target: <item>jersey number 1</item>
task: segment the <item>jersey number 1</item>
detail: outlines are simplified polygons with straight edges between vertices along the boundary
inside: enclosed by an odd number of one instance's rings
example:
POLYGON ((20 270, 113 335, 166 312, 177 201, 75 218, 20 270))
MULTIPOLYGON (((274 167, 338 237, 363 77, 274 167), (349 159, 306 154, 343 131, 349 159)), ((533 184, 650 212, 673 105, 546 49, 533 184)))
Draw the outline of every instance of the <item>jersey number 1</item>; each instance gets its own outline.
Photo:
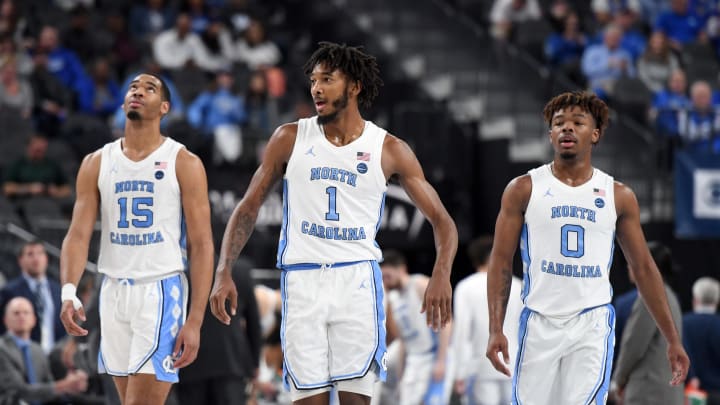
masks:
POLYGON ((335 221, 339 221, 339 214, 336 210, 336 202, 337 188, 332 186, 326 188, 326 192, 329 197, 329 209, 325 216, 326 220, 335 221))
POLYGON ((141 228, 146 228, 152 226, 153 222, 153 212, 148 208, 153 206, 153 197, 136 197, 131 199, 131 208, 132 214, 135 218, 130 221, 127 220, 128 201, 127 197, 118 198, 118 202, 120 209, 120 218, 117 224, 118 228, 128 228, 131 222, 134 227, 141 228))
POLYGON ((566 257, 578 258, 584 256, 584 228, 578 225, 570 224, 566 224, 561 227, 561 254, 566 257))

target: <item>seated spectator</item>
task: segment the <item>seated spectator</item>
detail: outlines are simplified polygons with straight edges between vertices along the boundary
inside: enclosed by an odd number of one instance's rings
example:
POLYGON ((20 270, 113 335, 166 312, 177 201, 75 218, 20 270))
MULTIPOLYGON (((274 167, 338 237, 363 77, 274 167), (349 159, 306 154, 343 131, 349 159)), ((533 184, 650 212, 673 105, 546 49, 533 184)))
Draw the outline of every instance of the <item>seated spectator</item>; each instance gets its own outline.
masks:
POLYGON ((596 21, 600 26, 604 26, 614 20, 619 13, 628 13, 632 15, 633 25, 642 14, 641 3, 637 0, 592 0, 591 7, 596 21))
POLYGON ((47 54, 47 60, 46 69, 52 74, 67 88, 77 93, 88 78, 81 62, 74 51, 63 47, 59 42, 57 28, 47 25, 43 27, 39 36, 37 47, 32 51, 36 54, 47 54))
POLYGON ((703 151, 712 151, 715 153, 720 153, 720 111, 712 105, 712 93, 710 85, 704 81, 697 81, 691 85, 691 105, 689 109, 681 110, 678 117, 678 123, 679 131, 683 144, 694 150, 703 151))
POLYGON ((164 0, 147 0, 142 4, 135 3, 130 10, 128 21, 129 27, 129 33, 133 36, 136 41, 151 43, 158 34, 172 27, 176 20, 175 10, 164 0))
POLYGON ((10 108, 15 110, 20 114, 23 119, 29 119, 32 111, 33 103, 33 94, 32 87, 27 79, 22 77, 18 76, 17 71, 16 59, 12 55, 0 60, 0 106, 3 108, 10 108))
POLYGON ((666 10, 669 3, 668 0, 639 0, 641 5, 641 16, 644 28, 650 30, 654 25, 660 13, 666 10))
POLYGON ((34 108, 32 114, 36 129, 50 137, 56 137, 59 133, 59 129, 67 116, 68 110, 72 108, 73 95, 72 91, 63 85, 58 78, 49 71, 48 66, 49 61, 46 53, 34 53, 33 58, 35 67, 30 77, 30 82, 33 89, 34 108))
POLYGON ((75 53, 80 60, 84 63, 88 63, 97 57, 102 47, 101 43, 98 41, 102 35, 98 35, 90 25, 90 15, 89 10, 84 6, 80 5, 69 11, 69 26, 62 32, 62 42, 67 49, 75 53))
POLYGON ((191 30, 197 34, 200 35, 207 29, 210 24, 209 8, 207 4, 204 0, 184 0, 180 10, 185 13, 187 13, 191 21, 191 30))
POLYGON ((512 35, 515 24, 531 20, 538 20, 542 18, 541 10, 537 0, 495 0, 490 12, 491 34, 494 38, 501 40, 510 40, 512 35))
POLYGON ((31 302, 23 297, 16 297, 9 301, 4 310, 4 325, 7 329, 7 333, 0 338, 0 403, 15 404, 23 404, 27 403, 36 404, 59 400, 69 394, 78 394, 84 392, 87 388, 87 374, 82 371, 71 371, 61 380, 53 381, 47 357, 40 346, 36 343, 30 340, 30 333, 36 322, 31 302))
MULTIPOLYGON (((63 338, 66 334, 63 326, 59 319, 60 309, 60 286, 57 280, 47 276, 48 258, 42 242, 35 240, 23 244, 18 255, 18 264, 22 275, 8 281, 6 285, 0 292, 0 314, 9 301, 16 297, 24 297, 32 302, 35 310, 35 319, 39 321, 33 326, 30 336, 32 340, 40 344, 44 351, 48 354, 55 343, 63 338)), ((4 332, 4 328, 0 324, 0 333, 4 332)))
POLYGON ((213 19, 207 24, 207 28, 201 33, 201 39, 208 53, 208 58, 213 59, 212 64, 220 67, 231 65, 234 55, 234 49, 233 40, 230 32, 219 19, 213 19))
POLYGON ((598 96, 606 99, 611 96, 614 84, 617 79, 624 75, 634 77, 636 73, 634 65, 632 61, 632 57, 628 51, 620 47, 620 41, 622 37, 622 30, 618 25, 611 24, 605 30, 603 43, 591 46, 586 49, 583 55, 581 65, 583 73, 587 79, 590 87, 598 96))
POLYGON ((658 93, 663 90, 670 77, 672 72, 676 71, 680 66, 678 59, 671 51, 665 34, 660 31, 655 31, 650 38, 649 46, 638 62, 638 76, 652 93, 658 93))
POLYGON ((251 74, 248 87, 244 100, 244 104, 247 115, 246 123, 248 127, 258 130, 268 138, 271 133, 278 125, 278 109, 277 100, 269 94, 267 75, 264 71, 256 71, 251 74))
POLYGON ((189 122, 195 127, 201 130, 206 137, 214 140, 215 148, 214 162, 219 163, 223 161, 235 162, 242 152, 242 144, 240 128, 246 121, 247 115, 243 100, 240 96, 232 93, 234 82, 233 77, 229 71, 223 70, 216 74, 215 82, 212 89, 201 93, 188 107, 187 116, 189 122))
POLYGON ((8 168, 3 187, 4 196, 10 197, 49 196, 55 198, 61 198, 68 197, 72 192, 66 176, 58 162, 47 157, 48 139, 41 135, 35 134, 29 140, 25 156, 11 164, 8 168))
POLYGON ((214 71, 219 67, 215 61, 208 57, 208 52, 199 36, 191 31, 191 20, 187 13, 182 13, 177 16, 175 27, 164 31, 157 35, 152 44, 154 57, 163 69, 180 69, 189 65, 194 65, 206 71, 214 71))
POLYGON ((106 17, 106 25, 111 36, 111 40, 109 45, 110 61, 111 68, 113 69, 113 77, 124 77, 127 72, 128 67, 134 65, 140 61, 141 52, 140 47, 133 39, 128 30, 125 17, 120 11, 112 11, 106 17))
POLYGON ((34 68, 34 63, 32 57, 26 52, 22 51, 18 51, 17 46, 12 37, 6 33, 0 33, 0 58, 5 59, 5 58, 14 57, 16 66, 17 74, 27 79, 31 74, 34 68))
POLYGON ((251 19, 249 27, 235 45, 235 50, 234 61, 245 64, 250 70, 255 70, 261 67, 269 67, 277 65, 281 59, 281 54, 279 49, 275 43, 266 37, 266 33, 264 25, 258 19, 251 19))
POLYGON ((587 43, 587 37, 580 27, 580 20, 576 13, 572 12, 564 19, 562 32, 553 34, 546 39, 545 46, 545 52, 547 60, 551 66, 559 69, 577 83, 581 83, 585 80, 583 80, 580 68, 580 62, 587 43))
POLYGON ((123 96, 117 83, 112 77, 110 65, 107 59, 103 58, 98 58, 93 65, 91 73, 91 80, 82 86, 78 99, 79 111, 105 119, 114 113, 118 106, 122 104, 123 96))
POLYGON ((690 108, 691 102, 687 94, 687 82, 685 74, 682 70, 678 69, 671 73, 668 83, 666 88, 655 94, 650 113, 650 120, 656 122, 656 130, 660 135, 673 137, 679 135, 678 117, 679 111, 690 108))
POLYGON ((702 277, 693 283, 692 292, 692 302, 693 312, 683 315, 683 342, 691 362, 691 366, 688 378, 690 385, 706 391, 708 395, 707 405, 720 405, 720 352, 717 345, 720 340, 720 317, 717 313, 718 304, 720 300, 720 284, 716 279, 709 277, 702 277))
POLYGON ((671 5, 670 9, 663 12, 659 15, 655 24, 654 30, 659 30, 666 34, 669 39, 671 48, 677 51, 682 50, 683 45, 698 40, 703 29, 704 25, 704 21, 691 10, 687 0, 671 0, 671 5))

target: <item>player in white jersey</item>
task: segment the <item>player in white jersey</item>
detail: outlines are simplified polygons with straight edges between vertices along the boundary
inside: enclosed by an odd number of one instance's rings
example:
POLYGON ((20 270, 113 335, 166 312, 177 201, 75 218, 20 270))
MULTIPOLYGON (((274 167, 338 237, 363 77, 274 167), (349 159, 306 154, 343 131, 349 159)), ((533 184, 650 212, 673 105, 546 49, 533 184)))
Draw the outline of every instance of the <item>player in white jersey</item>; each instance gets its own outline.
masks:
POLYGON ((389 250, 384 252, 384 260, 381 265, 383 284, 387 292, 388 303, 387 322, 389 336, 399 340, 401 348, 402 373, 399 386, 399 405, 446 404, 451 393, 451 381, 448 364, 448 350, 451 328, 447 327, 438 333, 430 328, 420 311, 422 304, 422 297, 428 282, 428 277, 422 274, 408 274, 406 258, 397 251, 389 250))
POLYGON ((648 250, 640 223, 638 201, 630 188, 592 166, 591 161, 592 148, 598 143, 608 123, 608 108, 602 100, 590 93, 575 92, 560 94, 548 102, 542 113, 549 127, 549 139, 555 151, 553 161, 511 181, 504 192, 496 225, 494 242, 489 264, 488 297, 490 320, 490 335, 486 354, 496 369, 508 374, 508 342, 502 330, 511 283, 512 260, 519 240, 524 269, 523 301, 525 305, 520 320, 519 345, 513 379, 513 404, 604 404, 607 398, 614 344, 614 310, 610 304, 612 292, 608 275, 611 266, 615 236, 633 272, 640 293, 668 343, 668 356, 673 375, 670 385, 682 384, 687 374, 689 363, 671 316, 661 276, 648 250))
POLYGON ((450 270, 457 246, 457 229, 435 191, 426 180, 419 162, 407 144, 362 117, 358 106, 369 107, 382 83, 375 58, 354 47, 323 42, 304 66, 318 116, 280 126, 271 137, 261 164, 255 173, 246 194, 235 209, 226 228, 211 298, 212 313, 226 324, 230 319, 225 307, 229 299, 231 315, 235 310, 237 293, 228 272, 251 234, 261 205, 275 183, 283 177, 284 215, 278 250, 278 266, 281 270, 282 314, 282 342, 284 354, 284 379, 296 404, 327 404, 331 387, 338 389, 341 404, 369 404, 376 378, 384 379, 385 335, 385 317, 383 309, 383 291, 379 266, 381 252, 375 241, 383 209, 386 184, 390 176, 396 175, 404 189, 433 226, 437 253, 435 265, 423 301, 427 323, 439 329, 449 321, 451 300, 450 270))
MULTIPOLYGON (((454 375, 456 393, 462 397, 466 405, 506 405, 510 403, 511 393, 511 379, 496 370, 485 356, 489 325, 487 298, 487 278, 488 260, 492 245, 492 236, 482 236, 470 242, 467 251, 475 272, 458 283, 455 290, 451 351, 455 370, 454 375)), ((513 361, 517 346, 517 335, 519 318, 522 307, 520 292, 522 285, 521 280, 513 276, 511 291, 509 296, 507 315, 504 322, 503 329, 508 338, 509 350, 513 361)))
POLYGON ((163 404, 172 384, 178 380, 178 369, 191 363, 197 355, 200 331, 212 278, 213 250, 206 176, 202 162, 180 144, 160 134, 160 120, 170 110, 170 94, 164 82, 154 75, 140 74, 130 84, 122 106, 127 115, 124 137, 87 156, 82 162, 77 179, 77 193, 71 225, 62 246, 61 259, 62 303, 61 318, 69 334, 80 336, 88 334, 77 322, 85 319, 84 310, 74 291, 85 267, 89 245, 98 211, 101 215, 101 239, 98 270, 105 275, 100 297, 100 319, 101 335, 99 368, 112 376, 123 404, 163 404), (188 288, 185 271, 189 266, 192 288, 191 309, 186 313, 188 288))

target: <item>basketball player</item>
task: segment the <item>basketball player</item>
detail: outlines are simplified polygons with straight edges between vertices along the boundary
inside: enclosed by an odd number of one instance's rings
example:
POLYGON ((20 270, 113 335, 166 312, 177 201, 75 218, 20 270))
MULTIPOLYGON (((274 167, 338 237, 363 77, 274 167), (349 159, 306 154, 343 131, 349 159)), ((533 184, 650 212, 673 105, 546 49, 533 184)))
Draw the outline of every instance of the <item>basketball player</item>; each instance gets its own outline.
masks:
POLYGON ((77 177, 77 193, 71 225, 62 246, 61 259, 62 304, 61 319, 68 333, 79 336, 89 333, 76 323, 86 318, 75 291, 87 261, 88 249, 99 207, 102 221, 98 270, 105 275, 100 294, 101 335, 99 368, 112 376, 123 404, 163 404, 172 384, 178 381, 178 369, 191 363, 197 355, 200 331, 212 278, 213 250, 206 176, 202 162, 182 145, 160 133, 160 120, 170 110, 170 94, 164 82, 154 75, 140 74, 131 82, 122 105, 128 118, 123 137, 90 154, 83 161, 77 177), (190 265, 192 292, 191 306, 186 320, 187 282, 184 271, 190 265))
POLYGON ((422 298, 429 279, 423 274, 408 274, 406 258, 398 251, 390 250, 383 253, 384 259, 381 265, 383 284, 388 291, 387 298, 389 309, 387 313, 387 326, 389 332, 396 328, 396 333, 389 333, 400 340, 402 372, 399 387, 399 405, 447 404, 451 393, 451 382, 448 364, 448 347, 450 339, 450 327, 446 327, 438 333, 429 327, 420 311, 422 304, 422 298))
POLYGON ((519 238, 524 268, 523 302, 525 306, 520 317, 519 347, 513 379, 513 404, 573 404, 605 403, 608 392, 614 343, 614 310, 610 303, 612 294, 608 276, 612 260, 615 235, 634 274, 640 293, 668 344, 668 356, 673 375, 670 385, 679 385, 685 380, 689 363, 670 313, 661 276, 648 250, 639 219, 639 206, 633 191, 607 174, 593 167, 591 161, 592 147, 598 143, 608 123, 608 108, 596 95, 587 93, 575 92, 560 94, 548 102, 543 111, 544 117, 549 126, 549 138, 555 152, 553 161, 511 181, 504 192, 495 230, 494 243, 489 265, 488 288, 490 335, 486 354, 496 369, 508 375, 508 344, 502 330, 511 283, 512 258, 519 238), (504 362, 497 356, 502 353, 504 362))
POLYGON ((282 319, 285 381, 296 404, 328 404, 328 390, 336 386, 342 405, 369 403, 376 377, 384 378, 385 332, 381 275, 378 264, 382 253, 375 240, 383 209, 387 180, 394 175, 434 228, 437 256, 423 302, 427 323, 438 330, 448 322, 451 311, 450 272, 457 246, 457 229, 435 191, 426 180, 419 162, 407 144, 361 116, 358 106, 369 107, 382 83, 375 58, 354 47, 323 42, 306 63, 305 69, 318 116, 279 126, 270 139, 262 162, 253 177, 246 193, 235 209, 226 228, 211 298, 211 311, 226 324, 230 319, 225 307, 229 299, 231 315, 235 312, 236 291, 228 272, 251 234, 261 205, 275 183, 283 177, 284 213, 276 265, 281 269, 282 319))

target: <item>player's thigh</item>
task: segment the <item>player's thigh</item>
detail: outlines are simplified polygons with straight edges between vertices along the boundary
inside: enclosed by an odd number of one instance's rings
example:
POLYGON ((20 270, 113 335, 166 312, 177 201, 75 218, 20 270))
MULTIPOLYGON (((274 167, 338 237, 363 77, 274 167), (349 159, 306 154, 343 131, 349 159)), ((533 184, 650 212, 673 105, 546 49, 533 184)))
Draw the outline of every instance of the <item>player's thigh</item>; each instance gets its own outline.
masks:
POLYGON ((284 365, 286 378, 291 378, 294 385, 301 389, 314 389, 330 384, 327 320, 329 297, 327 281, 320 270, 283 271, 281 278, 282 308, 282 332, 281 336, 284 358, 284 365))
POLYGON ((579 323, 573 327, 577 333, 574 346, 570 347, 569 354, 564 357, 562 361, 563 374, 561 378, 563 386, 562 392, 567 404, 584 403, 594 403, 599 399, 603 404, 607 397, 611 373, 614 344, 614 309, 608 305, 580 315, 579 323))
POLYGON ((129 363, 129 356, 132 338, 131 321, 133 317, 132 310, 129 306, 129 286, 119 283, 115 280, 105 277, 101 285, 99 301, 100 333, 99 368, 113 376, 121 377, 128 375, 129 363))
POLYGON ((136 374, 128 377, 128 380, 124 405, 164 405, 172 384, 165 381, 158 381, 154 375, 148 374, 136 374))

